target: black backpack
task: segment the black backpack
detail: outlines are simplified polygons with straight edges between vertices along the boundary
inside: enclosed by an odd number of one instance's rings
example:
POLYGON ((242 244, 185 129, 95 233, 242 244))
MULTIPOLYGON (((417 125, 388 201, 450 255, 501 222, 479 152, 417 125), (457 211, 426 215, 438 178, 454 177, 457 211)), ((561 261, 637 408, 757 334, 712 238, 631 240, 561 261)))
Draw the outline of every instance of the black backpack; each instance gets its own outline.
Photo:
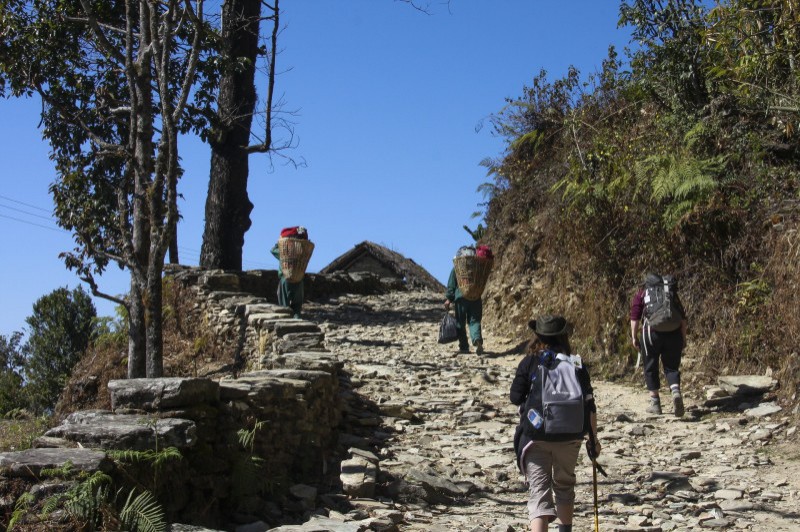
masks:
POLYGON ((531 375, 531 386, 522 413, 523 429, 531 439, 562 441, 581 438, 588 431, 588 411, 585 407, 585 398, 578 374, 580 363, 580 357, 557 354, 551 351, 543 351, 538 355, 539 359, 531 375))
POLYGON ((678 296, 678 284, 674 277, 670 275, 661 276, 654 274, 648 274, 645 281, 644 302, 645 306, 644 315, 646 325, 658 332, 676 331, 680 326, 684 316, 678 296))

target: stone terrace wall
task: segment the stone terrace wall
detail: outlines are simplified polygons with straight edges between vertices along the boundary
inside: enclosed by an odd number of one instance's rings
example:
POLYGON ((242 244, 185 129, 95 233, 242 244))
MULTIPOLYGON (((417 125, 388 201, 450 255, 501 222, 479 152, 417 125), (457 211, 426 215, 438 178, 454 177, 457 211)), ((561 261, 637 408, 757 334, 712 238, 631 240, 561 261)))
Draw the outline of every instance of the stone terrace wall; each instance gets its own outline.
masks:
MULTIPOLYGON (((235 364, 219 370, 217 379, 179 378, 117 380, 109 383, 112 411, 76 411, 37 441, 36 448, 21 452, 0 454, 0 488, 24 484, 40 505, 54 490, 40 474, 43 469, 58 469, 67 463, 78 464, 83 471, 108 471, 120 482, 130 486, 132 477, 157 493, 170 521, 230 528, 231 524, 273 520, 300 503, 286 491, 296 483, 313 483, 322 479, 326 459, 336 446, 343 402, 340 384, 342 364, 325 348, 324 334, 314 322, 290 318, 288 309, 273 304, 278 281, 276 271, 229 272, 180 269, 169 273, 168 281, 181 285, 184 306, 201 317, 207 335, 233 349, 235 364), (163 449, 169 445, 178 448, 184 458, 156 474, 145 465, 133 467, 110 459, 107 450, 138 451, 163 449), (242 446, 241 433, 252 433, 248 448, 242 446)), ((306 276, 306 298, 322 298, 343 292, 367 294, 402 288, 397 281, 368 274, 339 274, 327 276, 306 276)), ((7 522, 14 505, 0 505, 0 522, 7 522)), ((27 518, 37 520, 33 511, 27 518)))

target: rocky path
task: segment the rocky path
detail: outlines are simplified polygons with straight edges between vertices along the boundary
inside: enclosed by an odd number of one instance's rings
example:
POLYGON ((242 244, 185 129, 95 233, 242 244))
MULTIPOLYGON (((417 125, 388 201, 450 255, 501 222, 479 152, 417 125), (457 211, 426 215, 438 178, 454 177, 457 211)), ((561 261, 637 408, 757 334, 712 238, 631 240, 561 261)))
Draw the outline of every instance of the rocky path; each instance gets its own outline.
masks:
MULTIPOLYGON (((488 337, 485 356, 456 355, 454 347, 436 344, 442 297, 428 293, 395 293, 383 296, 342 297, 326 304, 307 304, 307 315, 324 329, 328 348, 345 360, 355 393, 373 404, 383 415, 361 419, 363 427, 370 428, 380 470, 375 502, 361 501, 361 507, 380 506, 402 514, 401 531, 527 531, 524 485, 513 461, 512 438, 518 415, 506 396, 519 358, 512 343, 488 337)), ((762 417, 700 409, 701 391, 687 393, 687 416, 678 421, 665 406, 665 416, 647 416, 643 391, 607 382, 595 382, 603 455, 600 460, 610 475, 598 483, 600 529, 625 531, 740 530, 800 530, 800 451, 786 440, 795 430, 783 413, 762 417)), ((575 530, 593 530, 592 471, 583 451, 579 465, 575 530)))

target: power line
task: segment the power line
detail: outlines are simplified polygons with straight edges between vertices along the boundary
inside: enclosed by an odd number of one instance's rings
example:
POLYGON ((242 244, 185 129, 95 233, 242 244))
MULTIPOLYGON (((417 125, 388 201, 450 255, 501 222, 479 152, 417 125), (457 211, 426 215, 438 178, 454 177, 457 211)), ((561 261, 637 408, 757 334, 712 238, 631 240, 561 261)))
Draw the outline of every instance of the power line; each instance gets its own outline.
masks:
MULTIPOLYGON (((14 199, 4 195, 0 194, 0 199, 15 203, 29 208, 48 213, 49 217, 29 212, 9 206, 0 204, 0 208, 12 210, 30 216, 50 221, 54 221, 51 211, 37 206, 14 199)), ((0 217, 5 218, 29 225, 63 233, 71 234, 69 231, 39 224, 11 216, 0 214, 0 217)), ((199 263, 200 255, 200 250, 179 246, 178 248, 181 255, 185 255, 199 263)), ((247 260, 243 259, 241 263, 264 269, 270 269, 269 265, 263 262, 247 260)))
POLYGON ((47 220, 52 222, 52 216, 46 216, 33 213, 20 209, 6 205, 0 204, 0 208, 4 208, 25 214, 31 216, 38 218, 47 220))
POLYGON ((1 214, 0 213, 0 217, 12 220, 29 225, 38 227, 46 229, 57 232, 69 234, 69 232, 62 229, 51 227, 21 219, 14 217, 1 214))
POLYGON ((49 214, 51 214, 50 210, 46 209, 17 200, 14 199, 0 194, 0 198, 31 208, 45 212, 49 214))

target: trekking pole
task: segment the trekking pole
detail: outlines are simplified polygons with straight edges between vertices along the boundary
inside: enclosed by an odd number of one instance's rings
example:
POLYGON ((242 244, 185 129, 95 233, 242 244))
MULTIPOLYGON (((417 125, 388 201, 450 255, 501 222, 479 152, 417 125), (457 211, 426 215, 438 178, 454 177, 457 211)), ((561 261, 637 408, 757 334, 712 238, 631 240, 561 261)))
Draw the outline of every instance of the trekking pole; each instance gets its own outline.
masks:
POLYGON ((593 474, 593 492, 595 532, 599 532, 599 517, 597 471, 599 471, 606 478, 607 474, 601 465, 597 462, 596 441, 594 432, 590 427, 589 434, 589 439, 587 447, 587 452, 592 462, 593 474))
POLYGON ((599 513, 598 504, 597 481, 597 465, 595 460, 592 460, 593 468, 593 489, 594 511, 594 531, 599 532, 599 513))

